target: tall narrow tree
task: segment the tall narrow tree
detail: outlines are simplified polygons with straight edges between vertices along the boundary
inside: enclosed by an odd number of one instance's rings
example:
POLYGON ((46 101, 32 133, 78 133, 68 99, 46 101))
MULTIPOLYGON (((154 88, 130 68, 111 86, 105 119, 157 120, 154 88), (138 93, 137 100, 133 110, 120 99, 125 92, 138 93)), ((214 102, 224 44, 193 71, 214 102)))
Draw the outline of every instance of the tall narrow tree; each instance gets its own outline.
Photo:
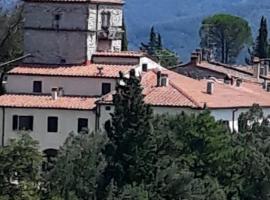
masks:
POLYGON ((256 39, 255 49, 254 49, 255 51, 254 55, 257 57, 262 58, 267 58, 268 56, 268 36, 267 23, 267 19, 263 16, 262 16, 260 24, 259 33, 256 39))
POLYGON ((121 49, 123 51, 128 51, 128 42, 127 31, 125 21, 125 19, 123 15, 122 22, 123 27, 122 25, 123 32, 122 36, 122 40, 121 49))
POLYGON ((151 182, 153 180, 155 167, 153 165, 155 161, 155 150, 152 141, 153 141, 151 121, 152 117, 152 111, 150 107, 144 103, 144 97, 142 93, 142 88, 140 85, 140 79, 135 74, 135 70, 131 70, 129 79, 122 76, 121 74, 121 81, 117 84, 116 93, 113 97, 114 111, 111 123, 107 122, 105 127, 109 140, 105 148, 104 153, 107 161, 107 165, 104 172, 103 182, 99 185, 101 190, 114 180, 113 182, 121 189, 124 185, 136 183, 138 184, 151 182))

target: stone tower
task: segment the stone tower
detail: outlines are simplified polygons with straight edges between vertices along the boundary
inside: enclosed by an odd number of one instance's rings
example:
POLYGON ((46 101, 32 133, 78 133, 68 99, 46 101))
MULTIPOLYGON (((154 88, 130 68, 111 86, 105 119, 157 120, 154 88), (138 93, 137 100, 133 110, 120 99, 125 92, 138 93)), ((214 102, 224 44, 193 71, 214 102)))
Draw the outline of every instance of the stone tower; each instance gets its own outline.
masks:
POLYGON ((48 64, 54 65, 65 64, 81 64, 91 59, 92 54, 96 51, 120 51, 121 47, 123 6, 122 0, 25 0, 24 13, 25 20, 24 29, 24 53, 27 54, 29 53, 33 56, 25 60, 25 63, 48 64))

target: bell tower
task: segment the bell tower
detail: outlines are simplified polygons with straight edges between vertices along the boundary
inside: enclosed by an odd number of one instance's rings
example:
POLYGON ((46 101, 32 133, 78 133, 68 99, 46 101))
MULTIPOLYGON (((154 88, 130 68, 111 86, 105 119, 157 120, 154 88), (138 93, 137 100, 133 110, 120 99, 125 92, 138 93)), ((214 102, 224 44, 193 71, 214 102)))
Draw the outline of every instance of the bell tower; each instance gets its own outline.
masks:
POLYGON ((121 51, 123 4, 122 0, 25 0, 24 13, 25 20, 24 27, 24 50, 25 54, 31 53, 32 57, 26 59, 25 63, 56 65, 73 64, 82 64, 91 59, 92 54, 97 51, 121 51))

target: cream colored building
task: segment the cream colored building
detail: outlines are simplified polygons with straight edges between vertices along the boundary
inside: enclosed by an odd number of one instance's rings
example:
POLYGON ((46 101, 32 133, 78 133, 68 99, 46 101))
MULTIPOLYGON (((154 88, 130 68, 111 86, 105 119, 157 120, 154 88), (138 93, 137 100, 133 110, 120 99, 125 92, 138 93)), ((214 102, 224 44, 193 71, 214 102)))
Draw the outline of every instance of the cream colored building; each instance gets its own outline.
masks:
POLYGON ((113 111, 112 96, 121 71, 127 77, 131 69, 135 69, 137 75, 142 77, 142 84, 145 96, 145 102, 152 106, 155 114, 161 114, 165 113, 176 114, 184 111, 190 113, 198 113, 208 107, 217 120, 221 120, 228 125, 231 130, 238 130, 237 120, 240 113, 251 107, 254 103, 258 103, 264 108, 265 114, 270 114, 270 94, 258 83, 243 79, 240 84, 233 82, 229 84, 216 79, 208 79, 196 80, 165 69, 143 52, 121 52, 122 16, 123 0, 25 0, 25 12, 24 51, 33 55, 20 65, 8 72, 6 86, 7 94, 0 96, 0 141, 2 145, 6 145, 9 139, 15 137, 23 131, 27 131, 33 138, 39 141, 41 150, 46 152, 60 148, 70 132, 77 133, 83 131, 102 131, 106 121, 110 119, 110 115, 113 111))

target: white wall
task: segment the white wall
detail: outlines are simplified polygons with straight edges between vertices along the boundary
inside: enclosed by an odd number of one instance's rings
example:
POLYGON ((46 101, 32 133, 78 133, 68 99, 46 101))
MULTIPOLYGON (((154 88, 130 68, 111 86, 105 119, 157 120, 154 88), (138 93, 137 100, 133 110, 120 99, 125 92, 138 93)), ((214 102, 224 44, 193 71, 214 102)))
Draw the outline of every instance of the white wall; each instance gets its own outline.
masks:
MULTIPOLYGON (((5 145, 8 141, 8 139, 17 137, 19 133, 12 130, 12 121, 13 115, 26 115, 34 116, 33 130, 30 134, 32 138, 39 141, 41 150, 44 150, 50 148, 58 149, 60 145, 62 145, 67 137, 72 132, 77 133, 78 122, 78 118, 88 118, 88 124, 90 132, 95 131, 95 113, 92 111, 81 111, 69 110, 37 109, 26 109, 6 108, 5 122, 5 145), (47 118, 50 116, 54 116, 58 117, 58 133, 47 133, 47 118)), ((2 125, 0 128, 2 129, 2 125)))
MULTIPOLYGON (((244 108, 240 108, 235 111, 235 117, 233 122, 233 110, 235 109, 215 109, 211 110, 211 115, 217 120, 221 120, 228 121, 231 131, 233 131, 233 127, 235 131, 238 131, 238 119, 241 113, 247 112, 249 109, 244 108)), ((154 114, 168 114, 172 115, 181 114, 184 110, 184 112, 189 114, 203 112, 200 110, 187 108, 167 107, 162 107, 154 106, 153 109, 154 114)), ((110 113, 113 112, 113 106, 111 106, 111 111, 106 111, 105 109, 105 105, 102 105, 100 109, 101 113, 100 122, 100 126, 101 130, 104 126, 104 123, 108 120, 110 119, 110 113)), ((266 116, 270 115, 270 108, 263 108, 264 115, 266 116)))
POLYGON ((101 95, 102 87, 102 83, 111 83, 111 89, 114 90, 116 83, 116 79, 90 78, 81 78, 65 77, 35 76, 13 75, 9 75, 7 83, 7 89, 6 87, 8 93, 33 93, 33 81, 42 81, 42 93, 49 94, 51 93, 51 89, 55 87, 63 87, 65 95, 73 95, 94 96, 101 95))

